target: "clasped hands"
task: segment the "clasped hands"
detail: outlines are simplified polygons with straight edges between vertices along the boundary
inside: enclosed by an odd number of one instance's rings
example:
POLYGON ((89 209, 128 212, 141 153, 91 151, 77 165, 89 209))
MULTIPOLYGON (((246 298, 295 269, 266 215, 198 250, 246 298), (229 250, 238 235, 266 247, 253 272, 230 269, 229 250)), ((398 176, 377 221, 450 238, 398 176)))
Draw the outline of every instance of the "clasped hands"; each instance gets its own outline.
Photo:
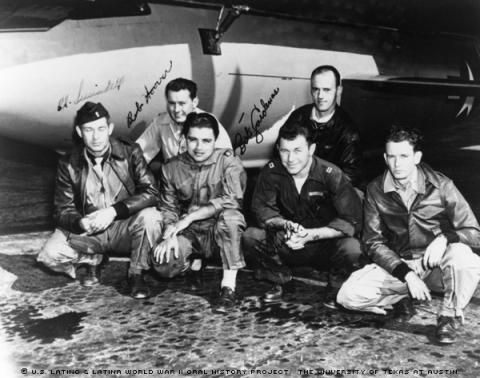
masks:
POLYGON ((110 226, 110 225, 114 220, 117 214, 113 207, 109 207, 104 209, 98 210, 89 214, 81 219, 79 223, 81 228, 86 231, 87 235, 91 235, 103 231, 110 226))
POLYGON ((306 243, 310 241, 310 237, 308 229, 305 228, 301 225, 297 223, 290 221, 286 221, 284 225, 285 235, 285 243, 290 249, 294 250, 298 250, 303 249, 306 243))

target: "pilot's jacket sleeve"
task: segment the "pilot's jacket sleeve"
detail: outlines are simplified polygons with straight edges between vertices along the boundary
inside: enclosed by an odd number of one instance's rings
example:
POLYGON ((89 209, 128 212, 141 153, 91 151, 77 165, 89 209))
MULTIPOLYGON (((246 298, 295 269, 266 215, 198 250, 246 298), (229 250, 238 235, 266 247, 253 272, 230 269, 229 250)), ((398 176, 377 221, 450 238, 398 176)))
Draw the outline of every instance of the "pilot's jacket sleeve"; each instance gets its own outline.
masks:
POLYGON ((454 242, 459 241, 468 245, 474 248, 480 248, 480 227, 468 203, 460 192, 456 187, 452 180, 448 179, 443 182, 441 190, 446 211, 451 224, 451 230, 442 230, 450 242, 454 242))
POLYGON ((73 233, 79 234, 83 232, 82 228, 80 227, 79 222, 83 215, 78 211, 77 206, 80 202, 76 195, 70 173, 71 167, 68 163, 67 159, 64 157, 58 161, 55 190, 54 199, 54 218, 57 225, 62 228, 73 233))
POLYGON ((171 162, 163 165, 162 167, 160 179, 160 199, 158 209, 162 214, 163 221, 165 226, 177 222, 179 219, 179 205, 175 187, 175 183, 174 179, 175 171, 171 162))
POLYGON ((340 167, 352 183, 356 187, 360 187, 363 179, 363 160, 360 139, 358 132, 350 131, 346 131, 342 137, 338 146, 335 147, 342 151, 339 164, 340 167))
POLYGON ((328 223, 327 227, 335 229, 343 233, 348 236, 352 236, 359 232, 362 224, 362 206, 361 201, 352 185, 342 171, 338 168, 326 170, 326 182, 332 195, 332 201, 338 215, 328 223))
POLYGON ((259 226, 265 229, 267 220, 278 217, 282 217, 279 207, 277 205, 277 191, 272 177, 269 173, 268 167, 267 166, 263 168, 258 177, 252 200, 251 209, 259 226))
POLYGON ((156 206, 158 199, 158 191, 155 186, 155 181, 152 174, 148 168, 141 149, 137 144, 134 144, 128 148, 132 148, 129 157, 130 161, 128 174, 130 174, 135 186, 134 190, 129 197, 121 201, 128 211, 128 214, 124 212, 123 218, 130 216, 147 207, 156 206))
POLYGON ((363 242, 366 248, 366 251, 368 255, 373 261, 375 263, 391 274, 401 279, 403 278, 405 274, 398 275, 394 274, 394 270, 404 264, 399 255, 389 247, 388 240, 388 231, 383 221, 375 200, 375 182, 372 182, 367 188, 364 204, 363 242))
POLYGON ((241 210, 243 205, 243 198, 246 185, 246 173, 240 160, 238 157, 234 156, 233 151, 229 150, 225 150, 224 154, 221 157, 221 161, 223 165, 223 182, 221 194, 211 199, 209 202, 215 209, 217 214, 218 213, 225 209, 234 209, 241 210))

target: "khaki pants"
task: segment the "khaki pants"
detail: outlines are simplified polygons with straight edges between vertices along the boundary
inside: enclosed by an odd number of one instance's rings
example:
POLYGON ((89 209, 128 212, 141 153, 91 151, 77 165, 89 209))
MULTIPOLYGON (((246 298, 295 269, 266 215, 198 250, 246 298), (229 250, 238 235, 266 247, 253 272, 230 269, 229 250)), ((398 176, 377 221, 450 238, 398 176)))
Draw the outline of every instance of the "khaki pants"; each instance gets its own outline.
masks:
POLYGON ((130 256, 130 273, 139 273, 143 270, 148 270, 150 266, 148 259, 151 250, 161 235, 161 214, 154 208, 145 208, 127 219, 114 221, 105 231, 94 235, 74 234, 62 229, 57 228, 47 241, 36 259, 54 271, 64 273, 75 279, 75 266, 81 264, 98 265, 102 260, 103 254, 114 251, 116 253, 130 256))
MULTIPOLYGON (((455 243, 448 246, 439 267, 424 272, 421 277, 432 291, 444 293, 444 298, 438 315, 463 317, 463 311, 474 293, 480 278, 480 257, 473 253, 470 247, 462 243, 455 243)), ((338 303, 348 309, 361 311, 378 313, 386 309, 391 309, 393 305, 409 295, 407 284, 402 282, 377 265, 369 264, 362 269, 354 272, 342 286, 337 296, 338 303)))
POLYGON ((243 254, 240 248, 242 234, 246 226, 244 217, 240 211, 231 209, 226 209, 221 212, 218 217, 192 223, 188 228, 178 235, 179 251, 179 255, 178 259, 170 258, 169 262, 160 264, 152 261, 152 266, 159 275, 166 278, 171 278, 188 269, 190 264, 188 259, 198 257, 208 258, 212 256, 214 251, 217 251, 220 255, 222 262, 223 269, 239 270, 245 266, 243 254))

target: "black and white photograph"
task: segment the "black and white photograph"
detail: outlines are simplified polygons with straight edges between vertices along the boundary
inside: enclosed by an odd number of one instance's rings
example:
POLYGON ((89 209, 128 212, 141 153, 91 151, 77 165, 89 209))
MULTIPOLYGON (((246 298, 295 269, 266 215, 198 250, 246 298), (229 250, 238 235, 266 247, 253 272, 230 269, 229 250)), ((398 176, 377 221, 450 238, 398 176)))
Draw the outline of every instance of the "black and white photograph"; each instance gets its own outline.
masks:
POLYGON ((101 377, 219 377, 364 377, 479 378, 480 363, 480 1, 469 0, 0 0, 0 377, 101 377))

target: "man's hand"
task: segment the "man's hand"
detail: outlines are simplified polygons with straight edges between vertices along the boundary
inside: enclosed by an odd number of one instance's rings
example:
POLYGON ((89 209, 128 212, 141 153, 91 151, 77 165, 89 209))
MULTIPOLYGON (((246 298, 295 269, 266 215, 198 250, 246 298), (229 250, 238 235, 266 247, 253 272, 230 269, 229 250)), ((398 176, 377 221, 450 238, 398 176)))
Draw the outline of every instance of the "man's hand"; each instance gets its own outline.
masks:
POLYGON ((419 277, 423 277, 426 271, 424 268, 422 258, 416 258, 418 259, 410 260, 406 260, 402 259, 408 266, 411 270, 413 270, 415 274, 419 277))
POLYGON ((417 276, 413 271, 410 271, 405 277, 406 282, 410 293, 412 298, 420 300, 426 300, 431 301, 431 297, 430 292, 424 281, 417 276))
POLYGON ((80 220, 80 227, 86 231, 88 235, 103 231, 110 226, 110 225, 114 220, 117 214, 113 206, 108 208, 99 210, 89 214, 85 217, 80 220))
POLYGON ((176 235, 190 226, 192 222, 189 216, 187 215, 180 219, 175 225, 176 232, 175 235, 176 235))
POLYGON ((174 224, 170 224, 166 229, 163 235, 164 240, 168 239, 172 237, 176 237, 178 233, 179 233, 190 226, 192 222, 188 216, 182 217, 179 221, 174 224))
POLYGON ((430 243, 426 249, 425 253, 423 257, 423 262, 425 267, 431 269, 435 267, 439 266, 447 247, 447 238, 443 235, 439 235, 430 243))
POLYGON ((79 222, 80 228, 82 228, 87 234, 91 234, 92 232, 91 220, 87 217, 83 217, 85 218, 81 218, 79 222))
POLYGON ((303 249, 307 241, 308 232, 303 226, 297 223, 290 221, 286 221, 284 226, 285 232, 285 243, 290 249, 295 250, 303 249))
POLYGON ((294 250, 298 250, 303 249, 305 244, 301 241, 295 239, 289 238, 291 239, 286 240, 285 244, 291 249, 294 250))
POLYGON ((156 247, 154 251, 154 261, 160 264, 164 262, 169 263, 171 254, 176 260, 179 257, 178 252, 179 249, 178 244, 178 240, 176 236, 172 236, 171 238, 165 239, 159 244, 156 247))
POLYGON ((289 221, 286 221, 284 226, 285 234, 285 239, 288 240, 292 238, 295 234, 301 235, 305 235, 305 230, 302 225, 299 224, 288 220, 289 221))
POLYGON ((284 223, 285 239, 285 240, 289 240, 291 237, 293 233, 298 232, 296 231, 301 227, 303 227, 299 224, 289 220, 288 220, 284 223))
POLYGON ((290 248, 294 250, 300 249, 304 248, 305 244, 311 241, 309 230, 302 227, 301 228, 298 232, 296 232, 291 234, 290 238, 286 241, 286 245, 290 248))
POLYGON ((90 226, 92 230, 91 233, 99 232, 105 230, 114 220, 116 216, 116 212, 113 207, 109 207, 104 209, 98 210, 86 216, 90 221, 90 226))

